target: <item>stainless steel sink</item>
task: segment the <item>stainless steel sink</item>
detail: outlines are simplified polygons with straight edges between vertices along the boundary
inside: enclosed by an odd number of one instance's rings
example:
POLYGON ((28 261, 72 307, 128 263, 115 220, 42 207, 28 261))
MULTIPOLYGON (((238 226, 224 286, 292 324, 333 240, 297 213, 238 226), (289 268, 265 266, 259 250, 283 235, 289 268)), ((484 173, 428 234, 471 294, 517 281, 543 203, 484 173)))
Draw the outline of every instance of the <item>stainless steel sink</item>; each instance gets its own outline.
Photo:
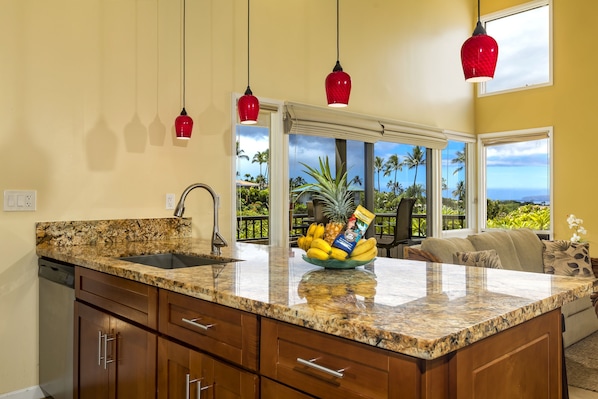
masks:
POLYGON ((173 269, 200 266, 213 265, 227 263, 237 261, 234 259, 220 258, 207 256, 183 254, 177 253, 161 253, 157 254, 152 254, 122 257, 117 259, 165 269, 173 269))

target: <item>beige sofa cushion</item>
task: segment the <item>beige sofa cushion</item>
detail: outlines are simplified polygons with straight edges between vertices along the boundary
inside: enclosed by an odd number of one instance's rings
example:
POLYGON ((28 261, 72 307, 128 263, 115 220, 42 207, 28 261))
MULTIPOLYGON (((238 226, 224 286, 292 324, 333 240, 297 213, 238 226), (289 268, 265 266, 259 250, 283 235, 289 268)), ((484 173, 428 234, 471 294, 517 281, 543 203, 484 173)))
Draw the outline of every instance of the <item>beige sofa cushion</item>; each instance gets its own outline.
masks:
POLYGON ((507 231, 511 238, 515 247, 518 259, 523 270, 524 271, 540 273, 544 273, 543 254, 544 247, 541 240, 539 238, 531 229, 525 229, 515 229, 507 231))
POLYGON ((524 271, 519 261, 514 243, 507 231, 489 231, 484 233, 468 236, 467 238, 473 245, 476 251, 489 250, 494 249, 498 254, 503 268, 509 270, 524 271))
POLYGON ((455 237, 447 238, 439 238, 429 237, 422 241, 421 246, 421 250, 432 253, 444 263, 454 263, 453 258, 453 254, 457 252, 472 252, 477 250, 468 239, 455 237))

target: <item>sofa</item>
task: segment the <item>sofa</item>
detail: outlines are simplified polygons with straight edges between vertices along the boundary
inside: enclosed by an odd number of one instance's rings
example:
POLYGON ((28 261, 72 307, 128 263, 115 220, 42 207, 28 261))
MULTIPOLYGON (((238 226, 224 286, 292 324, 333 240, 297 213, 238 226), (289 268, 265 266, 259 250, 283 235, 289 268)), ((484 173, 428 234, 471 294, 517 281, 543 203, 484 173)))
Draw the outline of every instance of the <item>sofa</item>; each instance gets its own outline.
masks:
MULTIPOLYGON (((494 230, 472 235, 465 238, 425 238, 421 244, 402 248, 405 259, 433 261, 445 263, 498 268, 526 272, 561 274, 575 276, 582 278, 596 278, 590 261, 588 244, 578 244, 563 240, 543 241, 530 229, 515 229, 511 230, 494 230)), ((589 296, 566 304, 562 307, 565 329, 562 337, 565 348, 598 330, 598 304, 595 308, 589 296)))

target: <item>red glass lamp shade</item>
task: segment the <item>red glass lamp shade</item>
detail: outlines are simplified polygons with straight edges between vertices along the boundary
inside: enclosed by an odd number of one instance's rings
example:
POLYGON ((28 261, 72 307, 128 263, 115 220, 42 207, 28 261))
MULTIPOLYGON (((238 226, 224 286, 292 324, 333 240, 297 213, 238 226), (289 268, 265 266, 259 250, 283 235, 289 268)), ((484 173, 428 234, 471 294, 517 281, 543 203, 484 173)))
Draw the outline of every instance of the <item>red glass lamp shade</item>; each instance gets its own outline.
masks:
POLYGON ((260 106, 257 97, 253 96, 252 92, 249 86, 248 86, 244 95, 239 98, 237 106, 238 108, 238 112, 241 124, 256 124, 258 119, 259 112, 260 106))
POLYGON ((329 107, 345 107, 348 105, 351 88, 351 78, 342 68, 338 60, 333 70, 327 77, 325 81, 326 94, 329 107))
POLYGON ((498 55, 498 44, 492 37, 487 35, 485 30, 482 26, 479 20, 473 34, 473 36, 466 40, 461 49, 461 58, 464 75, 467 82, 482 82, 490 80, 494 77, 498 55))
POLYGON ((193 122, 192 118, 187 115, 185 108, 183 108, 180 115, 176 118, 175 123, 175 127, 176 137, 179 139, 190 139, 192 134, 193 122))

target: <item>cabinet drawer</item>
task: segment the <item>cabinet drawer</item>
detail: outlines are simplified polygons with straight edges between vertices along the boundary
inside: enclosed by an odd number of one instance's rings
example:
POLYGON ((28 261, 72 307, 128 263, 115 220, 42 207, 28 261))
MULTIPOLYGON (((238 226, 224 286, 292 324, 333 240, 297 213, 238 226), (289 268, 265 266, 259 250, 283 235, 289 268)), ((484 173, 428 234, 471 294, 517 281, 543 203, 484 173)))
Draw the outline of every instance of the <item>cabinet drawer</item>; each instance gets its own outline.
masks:
POLYGON ((421 380, 419 372, 421 365, 418 360, 318 332, 276 321, 261 319, 261 374, 317 397, 336 398, 400 398, 417 397, 421 380))
POLYGON ((262 376, 261 383, 261 399, 278 399, 282 398, 287 399, 313 399, 313 397, 302 393, 293 389, 283 385, 262 376))
POLYGON ((110 312, 153 329, 157 329, 158 288, 134 281, 81 267, 75 267, 75 294, 78 299, 97 306, 110 312))
POLYGON ((160 332, 197 348, 253 370, 257 370, 258 360, 258 332, 259 326, 257 316, 245 312, 165 290, 160 290, 159 296, 160 308, 159 330, 160 332))

